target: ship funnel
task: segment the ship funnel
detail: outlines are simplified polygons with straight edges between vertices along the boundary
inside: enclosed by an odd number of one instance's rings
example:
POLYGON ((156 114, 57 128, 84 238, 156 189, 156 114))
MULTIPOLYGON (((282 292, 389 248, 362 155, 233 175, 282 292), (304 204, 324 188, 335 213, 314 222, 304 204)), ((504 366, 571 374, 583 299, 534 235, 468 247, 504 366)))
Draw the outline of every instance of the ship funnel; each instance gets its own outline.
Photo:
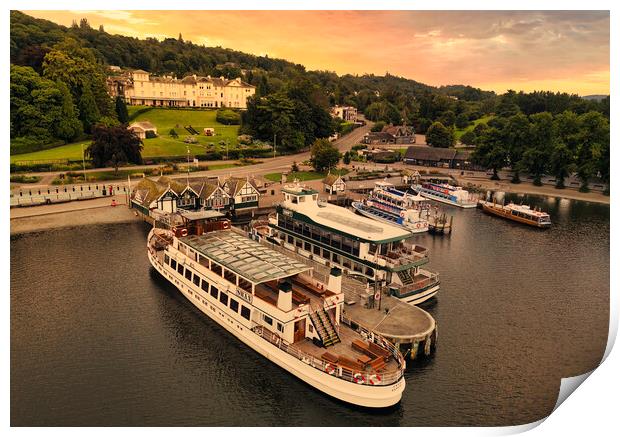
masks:
POLYGON ((290 282, 285 280, 279 284, 279 291, 277 303, 277 307, 281 310, 287 312, 292 310, 292 287, 290 282))
POLYGON ((340 294, 342 289, 342 271, 338 268, 334 267, 330 270, 330 274, 327 286, 327 289, 337 294, 340 294))

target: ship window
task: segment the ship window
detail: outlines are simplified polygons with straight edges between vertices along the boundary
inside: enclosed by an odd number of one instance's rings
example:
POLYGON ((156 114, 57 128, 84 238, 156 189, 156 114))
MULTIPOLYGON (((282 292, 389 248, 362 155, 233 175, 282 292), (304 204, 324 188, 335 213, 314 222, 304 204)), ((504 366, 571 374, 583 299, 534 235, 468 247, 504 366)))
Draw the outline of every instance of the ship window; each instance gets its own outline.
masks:
POLYGON ((177 267, 177 271, 182 275, 184 272, 184 267, 180 264, 178 264, 177 267))
POLYGON ((196 286, 200 286, 200 277, 198 275, 194 275, 193 278, 193 282, 196 286))
POLYGON ((312 250, 311 249, 311 247, 310 243, 306 242, 304 242, 304 249, 308 251, 312 250))
POLYGON ((219 299, 222 304, 227 306, 228 304, 228 295, 226 293, 222 292, 221 294, 220 292, 220 297, 219 299))
POLYGON ((242 304, 241 310, 241 314, 245 319, 250 320, 250 309, 243 305, 242 304))
POLYGON ((238 312, 239 304, 236 300, 231 298, 230 301, 230 307, 233 311, 238 312))
POLYGON ((170 259, 168 255, 165 255, 164 260, 165 263, 168 264, 170 263, 170 259))
POLYGON ((273 323, 273 319, 270 317, 264 314, 263 315, 263 319, 265 322, 267 324, 271 326, 273 323))
POLYGON ((277 330, 283 333, 284 332, 284 328, 282 324, 279 322, 277 322, 277 330))
POLYGON ((172 269, 176 269, 177 268, 177 264, 176 260, 172 259, 170 261, 170 267, 171 265, 172 269))
POLYGON ((203 280, 202 279, 201 288, 206 292, 210 291, 209 290, 209 283, 207 281, 203 280))
POLYGON ((318 246, 314 246, 313 249, 313 253, 320 256, 321 248, 318 246))
POLYGON ((186 269, 185 272, 185 278, 189 280, 193 279, 192 278, 192 272, 188 269, 186 269))
POLYGON ((218 290, 215 286, 211 286, 211 291, 210 293, 212 297, 217 298, 218 296, 218 290))
POLYGON ((291 201, 293 204, 297 204, 298 203, 298 199, 297 196, 292 196, 291 201))

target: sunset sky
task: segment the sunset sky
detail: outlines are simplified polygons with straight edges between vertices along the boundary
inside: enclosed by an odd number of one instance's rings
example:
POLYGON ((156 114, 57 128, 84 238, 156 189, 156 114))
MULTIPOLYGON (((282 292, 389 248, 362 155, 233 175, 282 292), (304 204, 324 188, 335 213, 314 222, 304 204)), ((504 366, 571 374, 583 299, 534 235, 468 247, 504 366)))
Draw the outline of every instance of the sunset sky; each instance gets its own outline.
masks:
POLYGON ((387 72, 432 85, 465 84, 499 92, 511 89, 530 91, 539 89, 577 93, 581 95, 609 93, 609 48, 610 24, 608 12, 570 11, 492 11, 486 12, 464 11, 135 11, 23 11, 28 14, 66 25, 83 17, 87 18, 94 28, 102 24, 107 32, 144 38, 151 35, 158 38, 175 37, 181 32, 184 39, 209 46, 220 46, 254 54, 282 58, 304 65, 308 68, 355 74, 372 73, 382 75, 387 72))

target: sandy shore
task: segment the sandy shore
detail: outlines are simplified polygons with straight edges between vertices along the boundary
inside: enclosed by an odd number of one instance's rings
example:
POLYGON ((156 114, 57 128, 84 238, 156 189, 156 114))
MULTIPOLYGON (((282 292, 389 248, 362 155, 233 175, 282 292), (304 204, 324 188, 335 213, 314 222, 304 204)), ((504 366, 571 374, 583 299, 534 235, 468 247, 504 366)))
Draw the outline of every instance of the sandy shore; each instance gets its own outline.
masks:
POLYGON ((610 197, 598 192, 583 193, 574 188, 557 189, 554 187, 546 185, 542 186, 536 186, 529 182, 523 182, 519 184, 512 184, 506 180, 494 181, 487 178, 475 178, 459 176, 455 176, 460 184, 464 187, 471 185, 475 186, 480 189, 486 190, 501 191, 511 193, 530 194, 556 197, 606 204, 610 204, 610 197))
POLYGON ((142 221, 126 205, 120 204, 115 207, 110 207, 110 198, 105 198, 51 205, 23 208, 11 208, 10 231, 11 235, 42 231, 52 229, 99 224, 122 223, 137 221, 142 221))

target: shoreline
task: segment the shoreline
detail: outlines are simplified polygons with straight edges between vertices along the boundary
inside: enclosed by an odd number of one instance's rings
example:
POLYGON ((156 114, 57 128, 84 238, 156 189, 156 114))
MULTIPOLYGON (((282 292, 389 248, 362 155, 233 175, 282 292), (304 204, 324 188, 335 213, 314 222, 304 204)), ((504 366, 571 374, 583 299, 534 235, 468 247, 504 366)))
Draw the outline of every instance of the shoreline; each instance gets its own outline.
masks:
POLYGON ((529 182, 522 182, 519 184, 513 184, 506 180, 495 181, 486 178, 456 177, 457 181, 466 189, 470 187, 474 187, 482 190, 501 191, 508 193, 556 197, 580 201, 591 202, 610 205, 610 197, 599 192, 591 191, 587 193, 583 193, 573 188, 558 189, 552 186, 545 185, 541 186, 536 186, 529 182))
POLYGON ((108 197, 105 204, 101 204, 103 199, 96 199, 87 201, 71 202, 61 204, 11 209, 10 226, 10 237, 44 231, 90 225, 129 223, 142 221, 125 203, 111 208, 108 197), (85 202, 91 203, 84 206, 85 202))

